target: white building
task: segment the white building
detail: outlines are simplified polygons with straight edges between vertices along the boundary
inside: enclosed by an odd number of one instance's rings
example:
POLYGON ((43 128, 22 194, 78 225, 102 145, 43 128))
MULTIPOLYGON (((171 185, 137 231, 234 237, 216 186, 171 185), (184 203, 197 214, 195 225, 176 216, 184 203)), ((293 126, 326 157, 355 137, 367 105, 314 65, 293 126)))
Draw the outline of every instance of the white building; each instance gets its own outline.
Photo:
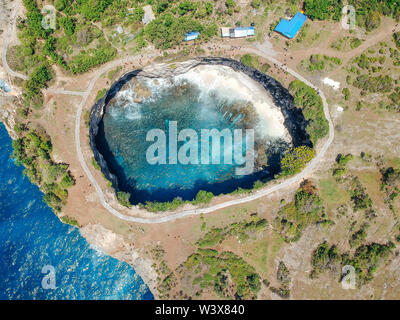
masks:
POLYGON ((119 34, 122 34, 124 32, 122 26, 118 26, 116 30, 119 34))
POLYGON ((155 19, 155 16, 150 5, 147 5, 143 7, 144 12, 144 16, 142 20, 142 22, 145 26, 146 25, 151 22, 151 21, 155 19))
POLYGON ((230 28, 226 27, 221 27, 221 36, 224 37, 230 37, 230 28))
POLYGON ((230 28, 222 27, 221 30, 221 36, 223 37, 238 38, 250 36, 254 36, 255 35, 255 31, 254 27, 250 26, 251 27, 242 27, 230 28))

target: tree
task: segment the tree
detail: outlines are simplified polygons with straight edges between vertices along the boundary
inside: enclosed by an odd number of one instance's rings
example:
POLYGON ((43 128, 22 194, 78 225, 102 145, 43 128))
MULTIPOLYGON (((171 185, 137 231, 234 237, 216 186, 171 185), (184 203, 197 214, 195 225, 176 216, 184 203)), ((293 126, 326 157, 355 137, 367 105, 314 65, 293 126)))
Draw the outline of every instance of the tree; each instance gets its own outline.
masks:
POLYGON ((67 0, 56 0, 55 3, 55 7, 57 11, 62 11, 66 8, 69 3, 69 1, 67 0))
POLYGON ((51 72, 49 68, 46 64, 43 64, 33 70, 28 79, 25 83, 24 88, 25 89, 24 96, 28 105, 31 101, 35 101, 35 98, 39 96, 41 89, 46 87, 47 82, 51 80, 52 78, 51 72))
POLYGON ((195 20, 189 16, 185 16, 177 18, 168 13, 158 17, 150 22, 146 27, 144 33, 147 39, 151 41, 155 46, 157 48, 168 49, 176 46, 181 43, 186 32, 195 31, 202 33, 205 29, 200 22, 195 20))
POLYGON ((168 8, 169 4, 166 0, 165 2, 162 2, 158 4, 157 5, 156 10, 158 14, 159 12, 159 14, 163 12, 168 8))
POLYGON ((126 192, 120 191, 118 191, 117 194, 117 199, 120 204, 124 206, 129 208, 133 206, 132 205, 130 202, 130 194, 126 192))
POLYGON ((261 5, 261 1, 259 0, 253 0, 251 3, 251 5, 253 8, 258 9, 260 6, 261 5))
POLYGON ((75 182, 73 178, 69 172, 68 170, 67 172, 65 172, 61 180, 60 186, 65 189, 71 187, 75 185, 75 182))
POLYGON ((196 8, 196 4, 188 0, 185 0, 179 4, 178 7, 178 11, 180 15, 184 15, 190 11, 194 11, 196 8))
POLYGON ((211 2, 207 2, 205 5, 207 15, 211 15, 213 12, 213 4, 211 2))
POLYGON ((205 204, 209 203, 214 196, 213 193, 204 191, 205 190, 200 190, 197 194, 193 202, 195 204, 205 204))
POLYGON ((289 88, 291 93, 294 97, 294 102, 296 106, 302 109, 303 114, 305 118, 308 122, 306 129, 307 132, 313 145, 315 145, 319 139, 325 136, 329 131, 329 125, 327 120, 324 115, 322 99, 315 90, 299 80, 296 80, 290 83, 289 88))
POLYGON ((349 88, 343 88, 342 93, 344 96, 346 101, 348 101, 350 98, 350 92, 349 88))
POLYGON ((366 15, 365 22, 365 27, 367 31, 370 31, 379 27, 380 23, 380 17, 379 13, 375 11, 371 11, 366 15))
POLYGON ((71 36, 74 34, 75 30, 75 19, 68 16, 61 16, 59 20, 60 25, 63 27, 64 31, 64 32, 67 36, 71 36))
POLYGON ((340 17, 342 8, 340 0, 304 0, 304 6, 306 13, 311 19, 322 20, 328 20, 332 18, 339 21, 340 17))
POLYGON ((297 173, 301 171, 311 159, 315 156, 315 150, 307 146, 301 146, 290 150, 286 153, 281 161, 281 174, 284 176, 292 175, 297 173))
POLYGON ((89 20, 94 21, 98 21, 101 17, 105 10, 112 2, 112 0, 81 0, 78 9, 83 16, 89 20))

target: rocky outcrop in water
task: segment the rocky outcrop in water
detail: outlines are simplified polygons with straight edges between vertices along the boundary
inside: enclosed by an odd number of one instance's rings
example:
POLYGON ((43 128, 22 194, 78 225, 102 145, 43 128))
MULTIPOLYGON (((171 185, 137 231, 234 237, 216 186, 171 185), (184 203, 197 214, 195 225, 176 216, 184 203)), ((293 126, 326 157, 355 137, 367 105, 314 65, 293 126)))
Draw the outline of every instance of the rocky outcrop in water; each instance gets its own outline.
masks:
POLYGON ((118 180, 117 176, 111 173, 103 156, 96 146, 96 139, 101 121, 107 106, 121 88, 135 77, 140 78, 170 78, 187 72, 193 68, 202 65, 220 65, 229 67, 236 71, 241 72, 245 74, 260 84, 266 89, 273 99, 275 105, 279 107, 284 117, 284 124, 292 138, 292 142, 294 146, 304 145, 313 146, 306 131, 307 122, 301 110, 295 107, 293 98, 287 89, 283 87, 280 83, 271 77, 251 67, 246 66, 236 60, 217 57, 204 57, 173 64, 161 64, 150 66, 142 70, 135 70, 127 73, 113 84, 105 96, 97 102, 92 109, 90 119, 90 143, 94 156, 106 178, 112 183, 114 188, 118 189, 118 180))

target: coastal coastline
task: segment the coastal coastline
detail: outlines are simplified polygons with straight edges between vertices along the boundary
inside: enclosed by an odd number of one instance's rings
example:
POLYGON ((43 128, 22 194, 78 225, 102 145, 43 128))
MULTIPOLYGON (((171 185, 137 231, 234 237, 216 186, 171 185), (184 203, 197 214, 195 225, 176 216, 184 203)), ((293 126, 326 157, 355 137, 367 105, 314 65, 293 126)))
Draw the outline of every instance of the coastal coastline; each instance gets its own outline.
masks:
MULTIPOLYGON (((198 277, 210 276, 206 270, 184 268, 205 248, 219 253, 230 252, 246 262, 260 277, 261 288, 256 299, 355 299, 398 299, 400 283, 397 272, 400 262, 397 251, 379 265, 371 266, 370 282, 355 290, 343 291, 337 277, 329 270, 321 271, 319 277, 312 278, 316 250, 326 244, 337 248, 339 253, 348 253, 349 259, 357 258, 358 249, 381 246, 393 241, 398 250, 399 235, 398 220, 399 197, 388 204, 390 187, 379 190, 389 169, 399 170, 398 114, 389 108, 390 99, 396 91, 374 92, 356 86, 358 77, 388 76, 398 85, 399 67, 394 64, 396 50, 391 34, 400 31, 394 19, 380 15, 380 25, 367 32, 358 26, 354 32, 343 31, 337 21, 309 19, 296 39, 288 40, 272 32, 271 23, 282 17, 283 6, 267 5, 269 11, 250 18, 245 8, 231 15, 222 15, 225 24, 249 23, 254 20, 257 32, 256 37, 244 39, 220 39, 217 35, 208 40, 200 39, 190 43, 183 43, 162 50, 145 35, 148 47, 134 48, 135 40, 122 44, 122 34, 111 44, 118 52, 113 59, 88 69, 82 73, 73 74, 54 64, 49 65, 55 76, 42 90, 43 104, 41 109, 32 109, 26 119, 19 117, 17 107, 22 104, 23 80, 29 72, 19 70, 9 57, 10 69, 6 60, 7 48, 3 52, 3 68, 14 91, 4 99, 0 114, 12 139, 20 138, 14 128, 21 122, 31 129, 41 128, 48 133, 54 147, 50 155, 54 163, 67 163, 77 184, 68 190, 68 200, 56 216, 60 219, 64 217, 79 225, 79 232, 94 248, 131 265, 147 284, 156 299, 165 299, 164 284, 176 276, 169 299, 215 299, 221 297, 212 284, 204 290, 199 288, 198 277), (302 171, 294 176, 272 181, 261 188, 242 194, 228 194, 215 197, 207 204, 195 206, 187 202, 176 210, 149 212, 136 205, 129 209, 117 202, 118 177, 112 174, 100 152, 92 146, 107 104, 129 79, 169 77, 192 69, 196 66, 219 65, 239 72, 257 82, 280 107, 288 127, 292 132, 304 133, 307 125, 306 119, 296 119, 296 110, 292 109, 294 96, 299 109, 305 93, 314 90, 317 98, 308 105, 321 101, 321 114, 329 125, 329 132, 313 145, 317 155, 302 171), (294 209, 296 197, 301 190, 305 191, 304 184, 319 201, 324 219, 311 224, 297 225, 296 217, 288 217, 289 210, 294 209), (277 226, 276 221, 287 218, 300 238, 290 243, 282 239, 288 234, 284 226, 277 226), (358 194, 371 202, 367 210, 357 208, 352 193, 361 190, 358 194), (255 232, 246 226, 259 219, 265 223, 263 230, 255 232), (297 96, 291 85, 297 79, 304 83, 303 91, 297 96), (282 264, 287 272, 288 284, 279 280, 282 264), (331 79, 340 86, 340 91, 324 83, 323 79, 331 79), (313 69, 318 57, 326 64, 321 69, 313 69), (359 40, 358 47, 349 47, 349 40, 359 40), (360 54, 367 67, 360 67, 360 54), (252 68, 237 61, 246 61, 252 68)), ((108 43, 116 27, 103 25, 99 20, 95 25, 108 43)), ((9 52, 16 52, 17 37, 14 33, 15 21, 10 24, 7 41, 10 45, 9 52)), ((18 15, 10 14, 10 19, 23 14, 24 8, 19 0, 15 0, 18 15)), ((309 137, 303 136, 297 143, 312 146, 309 137)), ((88 47, 74 48, 74 54, 88 47)), ((122 31, 129 34, 128 28, 125 24, 122 31)), ((68 61, 73 55, 64 55, 68 61)))

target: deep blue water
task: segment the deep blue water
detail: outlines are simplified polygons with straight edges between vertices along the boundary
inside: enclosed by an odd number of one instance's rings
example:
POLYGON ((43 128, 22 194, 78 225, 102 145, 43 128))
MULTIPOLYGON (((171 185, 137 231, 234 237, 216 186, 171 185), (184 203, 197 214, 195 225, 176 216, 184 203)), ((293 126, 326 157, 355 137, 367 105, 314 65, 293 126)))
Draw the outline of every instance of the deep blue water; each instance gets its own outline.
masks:
POLYGON ((32 185, 22 172, 24 168, 16 166, 10 156, 12 151, 11 140, 3 124, 0 123, 0 293, 0 299, 153 299, 153 295, 131 266, 108 256, 92 248, 80 234, 78 229, 61 223, 51 210, 42 200, 42 194, 36 185, 32 185), (42 268, 47 265, 52 265, 55 270, 55 279, 56 289, 42 289, 42 278, 47 275, 42 273, 42 268))

